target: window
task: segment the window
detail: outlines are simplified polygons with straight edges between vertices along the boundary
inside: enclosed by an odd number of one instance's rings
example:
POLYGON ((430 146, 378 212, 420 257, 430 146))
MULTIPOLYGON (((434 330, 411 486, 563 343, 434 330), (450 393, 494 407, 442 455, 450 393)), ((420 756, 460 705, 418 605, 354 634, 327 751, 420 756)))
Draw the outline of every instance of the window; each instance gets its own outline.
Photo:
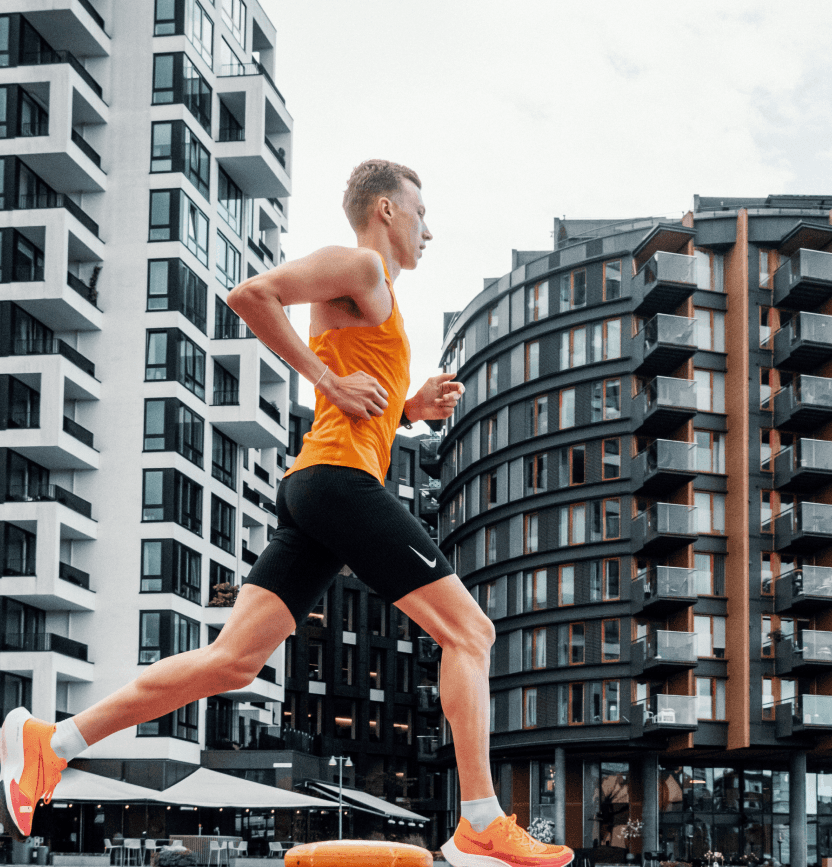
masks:
POLYGON ((533 629, 523 630, 523 670, 526 671, 538 669, 542 669, 546 667, 546 627, 542 627, 533 629))
POLYGON ((619 419, 621 415, 621 380, 616 378, 593 382, 591 398, 591 418, 593 422, 619 419))
POLYGON ((545 452, 525 457, 526 469, 526 477, 525 496, 529 496, 537 493, 544 492, 548 489, 547 479, 548 479, 547 467, 548 461, 548 456, 545 452))
POLYGON ((159 36, 172 35, 176 33, 175 24, 175 0, 155 0, 155 18, 154 35, 159 36))
POLYGON ((587 326, 581 326, 561 334, 561 355, 560 366, 562 370, 585 365, 588 361, 587 342, 587 326))
POLYGON ((217 209, 220 216, 238 236, 241 236, 242 203, 243 199, 242 191, 220 167, 218 174, 218 202, 217 209))
POLYGON ((9 23, 10 19, 8 15, 0 16, 0 67, 5 67, 9 66, 10 60, 10 54, 9 23))
MULTIPOLYGON (((620 598, 620 589, 621 585, 620 576, 620 561, 617 559, 607 559, 603 561, 603 597, 604 601, 614 600, 620 598)), ((597 562, 591 565, 596 566, 597 562)))
POLYGON ((694 253, 696 265, 696 277, 697 287, 702 290, 720 292, 724 292, 723 279, 723 256, 712 251, 696 249, 694 253))
POLYGON ((173 122, 157 122, 152 124, 152 134, 151 173, 173 171, 173 159, 172 140, 173 122))
POLYGON ((223 236, 221 232, 217 232, 216 266, 218 282, 225 288, 230 290, 240 282, 240 252, 223 236))
POLYGON ((700 308, 694 310, 696 323, 695 334, 695 343, 698 349, 721 352, 725 352, 725 316, 723 312, 700 308))
POLYGON ((149 540, 142 543, 141 592, 162 592, 163 581, 162 572, 162 554, 163 540, 149 540))
POLYGON ((717 371, 697 369, 694 372, 694 379, 696 383, 696 406, 699 411, 725 413, 725 374, 717 371))
POLYGON ((182 54, 183 93, 184 97, 182 101, 207 133, 211 134, 211 113, 212 91, 210 87, 186 54, 182 54))
MULTIPOLYGON (((761 471, 771 472, 773 468, 771 462, 772 448, 771 444, 772 438, 772 432, 768 429, 760 429, 760 461, 761 471)), ((782 441, 781 448, 782 450, 782 441)))
POLYGON ((233 406, 239 404, 239 383, 236 377, 215 361, 214 366, 214 380, 213 405, 218 406, 233 406))
POLYGON ((247 8, 244 0, 222 0, 222 14, 223 20, 229 28, 240 46, 245 49, 246 21, 247 8))
POLYGON ((531 728, 537 726, 537 687, 525 687, 523 690, 523 728, 531 728))
POLYGON ((145 400, 144 436, 144 451, 164 451, 166 446, 165 435, 165 400, 145 400))
POLYGON ((236 491, 236 462, 237 444, 215 428, 212 428, 212 476, 236 491))
POLYGON ((199 398, 204 400, 205 394, 205 353, 194 343, 182 334, 178 332, 177 380, 199 398))
POLYGON ((166 241, 174 239, 174 232, 171 203, 173 192, 166 190, 151 190, 150 195, 150 216, 149 241, 166 241))
POLYGON ((211 543, 231 554, 234 554, 235 534, 235 509, 223 500, 212 494, 211 501, 211 543))
POLYGON ((725 556, 721 554, 712 554, 695 552, 696 592, 697 596, 724 596, 724 589, 725 556))
POLYGON ((194 482, 176 470, 145 470, 143 476, 143 522, 173 521, 199 535, 201 531, 202 488, 194 482))
POLYGON ((761 490, 761 532, 773 532, 772 517, 772 492, 767 490, 761 490))
POLYGON ((596 323, 593 327, 594 335, 600 330, 602 335, 602 354, 600 357, 597 352, 597 339, 594 337, 593 342, 594 347, 593 358, 594 361, 616 359, 621 357, 621 319, 609 319, 600 324, 596 323))
POLYGON ((498 392, 498 376, 499 372, 498 367, 498 360, 487 362, 486 389, 486 398, 490 398, 496 396, 498 392))
MULTIPOLYGON (((604 540, 620 538, 620 522, 621 508, 619 499, 614 498, 602 500, 603 529, 602 530, 604 540)), ((593 506, 598 505, 594 503, 593 506)))
POLYGON ((771 384, 772 376, 772 372, 770 368, 760 367, 760 408, 766 410, 771 409, 770 400, 772 389, 771 384))
POLYGON ((568 721, 570 725, 580 725, 584 724, 584 683, 569 683, 569 690, 568 715, 568 721))
POLYGON ((182 226, 183 230, 182 243, 194 254, 198 261, 207 266, 208 262, 208 218, 187 195, 182 194, 182 226))
POLYGON ((576 392, 575 387, 561 390, 559 396, 560 400, 559 407, 559 427, 562 429, 575 426, 575 400, 576 392))
POLYGON ((549 285, 547 280, 543 282, 527 287, 527 322, 534 322, 548 317, 548 301, 549 285))
POLYGON ((151 664, 162 659, 162 652, 160 632, 160 625, 163 612, 140 612, 140 631, 139 664, 151 664))
POLYGON ((772 308, 767 306, 760 306, 759 311, 759 343, 762 348, 772 348, 769 341, 772 331, 771 323, 772 319, 772 308))
POLYGON ((524 553, 527 554, 537 552, 539 543, 538 530, 538 513, 533 513, 524 515, 524 553))
POLYGON ((199 648, 199 623, 175 612, 167 611, 142 611, 140 615, 140 641, 139 664, 149 664, 169 656, 199 648))
POLYGON ((583 664, 585 661, 585 623, 569 623, 569 665, 583 664))
POLYGON ((772 628, 772 618, 769 616, 761 616, 761 657, 773 657, 772 628))
POLYGON ((486 435, 486 446, 485 450, 486 454, 490 454, 496 451, 498 447, 498 419, 496 415, 488 418, 484 423, 486 435))
POLYGON ((725 617, 720 616, 694 615, 694 628, 697 645, 697 653, 699 657, 723 659, 725 655, 725 617))
POLYGON ((190 41, 197 49, 208 65, 212 67, 213 55, 213 22, 199 3, 194 0, 186 0, 185 9, 185 32, 190 41))
POLYGON ((485 509, 489 509, 498 504, 498 492, 497 471, 493 470, 484 474, 485 509))
POLYGON ((580 269, 560 276, 560 308, 561 312, 571 309, 580 308, 586 306, 586 269, 580 269))
POLYGON ((547 605, 547 571, 543 569, 531 571, 526 571, 523 575, 521 611, 526 612, 545 609, 547 605))
POLYGON ((147 306, 148 311, 161 310, 178 310, 204 333, 206 325, 207 285, 179 259, 149 260, 148 267, 148 283, 147 306))
POLYGON ((779 702, 788 702, 795 698, 796 692, 796 683, 793 679, 776 678, 762 678, 762 719, 767 720, 775 720, 775 705, 779 702))
POLYGON ((570 606, 575 604, 575 568, 574 564, 567 564, 559 567, 559 606, 570 606))
POLYGON ((725 720, 725 679, 696 677, 696 694, 697 718, 704 720, 725 720))
POLYGON ((490 565, 497 562, 497 536, 496 527, 487 527, 485 531, 486 565, 490 565))
POLYGON ((616 680, 603 681, 603 723, 614 723, 619 721, 620 695, 620 681, 616 680))
POLYGON ((548 433, 548 396, 544 395, 530 399, 527 405, 528 417, 528 428, 529 436, 536 436, 548 433))
POLYGON ((771 553, 761 553, 761 595, 772 595, 773 591, 773 580, 772 557, 771 553))
POLYGON ((694 497, 696 510, 697 532, 703 534, 725 534, 725 495, 718 493, 695 491, 694 497))
POLYGON ((771 275, 770 262, 770 251, 763 249, 759 249, 758 253, 759 267, 759 286, 762 288, 770 288, 770 279, 771 275))
POLYGON ((561 459, 561 474, 560 483, 561 487, 583 484, 586 480, 586 444, 577 444, 573 446, 566 447, 560 451, 561 459))
POLYGON ((602 660, 605 662, 612 661, 616 661, 620 659, 621 641, 620 619, 610 619, 602 620, 601 624, 602 632, 602 660))
POLYGON ((174 102, 174 65, 176 54, 156 54, 154 58, 152 104, 169 104, 174 102))
POLYGON ((725 434, 708 431, 695 430, 697 472, 704 473, 725 473, 725 434))
POLYGON ((175 433, 175 450, 180 454, 200 468, 203 466, 204 423, 203 419, 183 404, 180 403, 177 410, 175 433))
POLYGON ((604 301, 609 301, 621 298, 621 276, 622 272, 621 259, 609 262, 605 262, 603 268, 604 301))
POLYGON ((540 374, 540 345, 539 341, 533 341, 525 343, 525 381, 538 378, 540 374))
POLYGON ((184 173, 205 199, 209 200, 210 172, 210 158, 208 150, 204 147, 198 138, 184 123, 184 173))
POLYGON ((493 305, 488 312, 488 341, 490 342, 496 340, 499 335, 499 318, 498 305, 493 305))
POLYGON ((143 503, 142 522, 164 521, 163 493, 164 479, 164 470, 145 470, 143 476, 143 503))
POLYGON ((621 446, 619 438, 603 439, 602 446, 603 472, 603 479, 612 479, 619 478, 621 466, 621 446))
POLYGON ((193 481, 176 470, 173 474, 174 490, 174 521, 197 535, 201 535, 202 525, 202 488, 193 481))
POLYGON ((585 544, 587 535, 586 516, 586 503, 578 503, 560 508, 560 546, 585 544))

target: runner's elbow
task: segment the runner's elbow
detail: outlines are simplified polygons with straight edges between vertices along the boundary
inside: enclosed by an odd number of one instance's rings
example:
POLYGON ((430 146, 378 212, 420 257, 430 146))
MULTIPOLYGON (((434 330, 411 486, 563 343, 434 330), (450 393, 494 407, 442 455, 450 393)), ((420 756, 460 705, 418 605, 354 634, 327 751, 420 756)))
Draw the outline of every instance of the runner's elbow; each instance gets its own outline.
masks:
POLYGON ((241 316, 245 317, 246 312, 261 307, 266 301, 275 299, 280 300, 276 288, 265 284, 261 275, 249 278, 233 288, 229 293, 226 300, 229 307, 241 316))

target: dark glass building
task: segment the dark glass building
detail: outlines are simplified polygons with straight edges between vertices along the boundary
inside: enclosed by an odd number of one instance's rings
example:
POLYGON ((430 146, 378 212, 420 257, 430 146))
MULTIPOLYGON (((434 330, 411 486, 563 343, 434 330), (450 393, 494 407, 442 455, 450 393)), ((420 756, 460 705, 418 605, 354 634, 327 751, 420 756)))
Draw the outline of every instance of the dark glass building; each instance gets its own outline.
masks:
MULTIPOLYGON (((491 668, 492 767, 501 803, 525 824, 539 816, 553 821, 556 838, 572 846, 664 851, 671 860, 703 859, 708 851, 801 867, 832 856, 832 499, 832 231, 829 198, 779 196, 757 199, 698 198, 682 220, 555 221, 555 250, 512 253, 512 271, 486 285, 463 311, 446 315, 442 365, 457 374, 467 389, 438 449, 425 445, 423 467, 441 479, 439 544, 497 629, 491 668), (627 821, 644 822, 637 837, 626 836, 627 821)), ((453 753, 447 740, 440 749, 454 791, 453 753)))

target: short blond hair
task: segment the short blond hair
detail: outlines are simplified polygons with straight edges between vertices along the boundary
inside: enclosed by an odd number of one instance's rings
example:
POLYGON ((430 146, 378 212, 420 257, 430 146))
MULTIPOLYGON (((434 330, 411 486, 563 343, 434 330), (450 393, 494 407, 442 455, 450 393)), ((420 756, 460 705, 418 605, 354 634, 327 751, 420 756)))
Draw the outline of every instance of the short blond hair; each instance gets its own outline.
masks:
POLYGON ((348 181, 343 200, 343 207, 352 228, 356 232, 365 229, 369 222, 371 211, 379 197, 394 195, 402 190, 402 179, 408 179, 421 189, 421 182, 416 172, 405 166, 386 160, 372 159, 363 162, 354 168, 348 181))

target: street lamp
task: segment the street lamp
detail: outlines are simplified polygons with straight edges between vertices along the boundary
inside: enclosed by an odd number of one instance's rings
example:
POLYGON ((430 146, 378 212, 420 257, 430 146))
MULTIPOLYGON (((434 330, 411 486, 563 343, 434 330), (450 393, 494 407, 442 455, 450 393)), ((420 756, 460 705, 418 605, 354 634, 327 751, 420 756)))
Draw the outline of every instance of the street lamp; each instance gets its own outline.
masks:
POLYGON ((343 821, 342 806, 343 776, 343 768, 354 766, 350 758, 341 756, 338 757, 332 756, 328 764, 330 766, 335 766, 337 761, 339 768, 339 840, 342 840, 342 825, 343 821))

